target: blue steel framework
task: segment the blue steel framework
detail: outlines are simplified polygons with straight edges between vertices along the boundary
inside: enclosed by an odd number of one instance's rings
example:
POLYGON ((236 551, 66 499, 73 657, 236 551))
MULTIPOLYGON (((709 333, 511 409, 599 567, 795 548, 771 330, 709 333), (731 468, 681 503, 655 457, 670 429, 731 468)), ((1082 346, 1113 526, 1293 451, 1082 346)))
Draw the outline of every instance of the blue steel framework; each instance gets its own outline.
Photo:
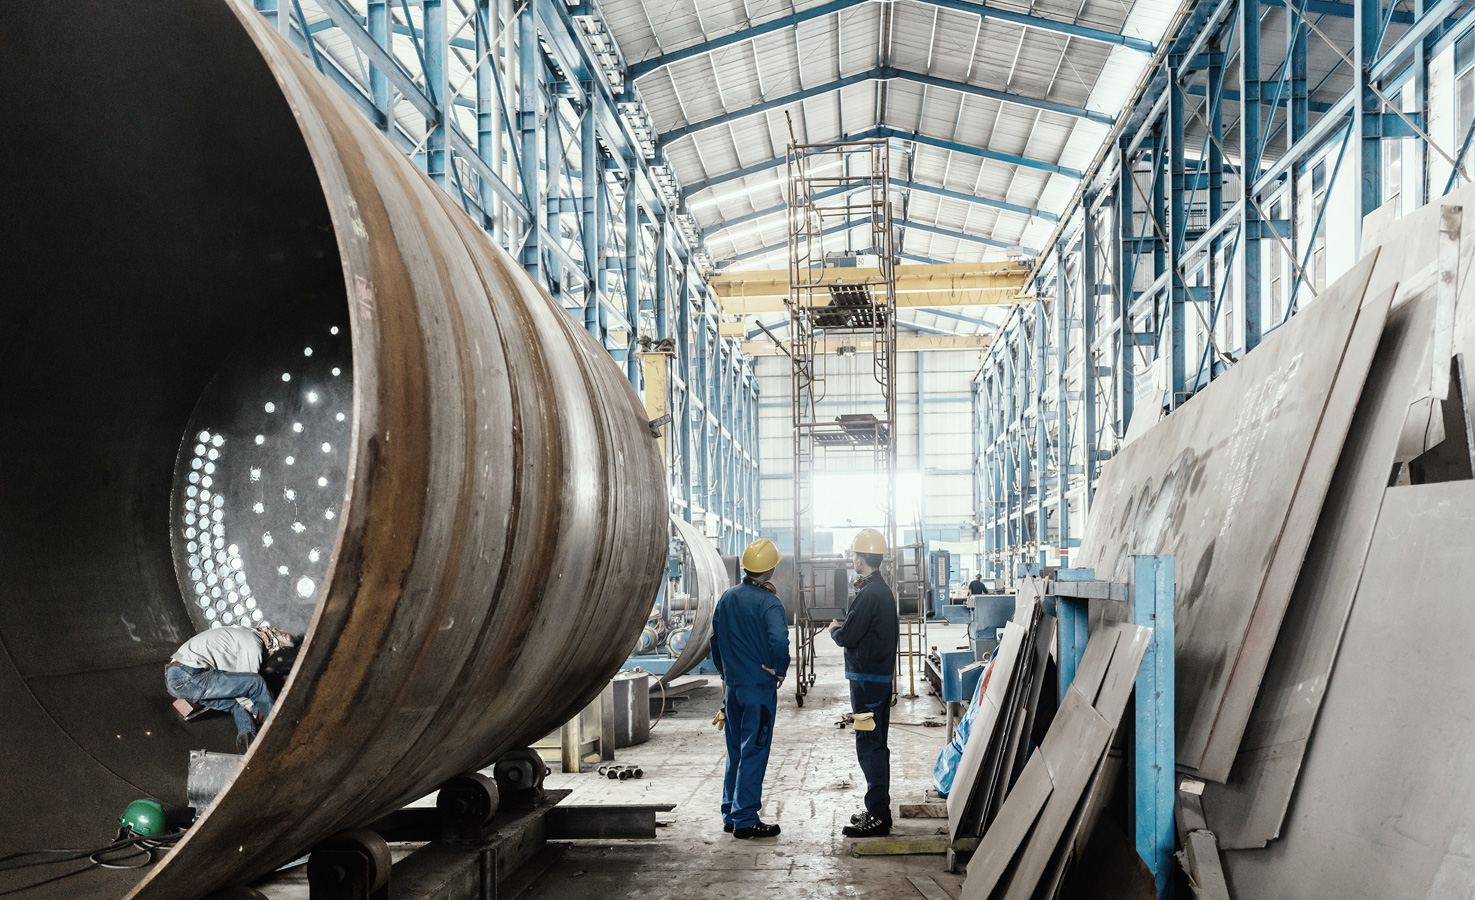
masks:
POLYGON ((757 534, 759 483, 757 437, 758 383, 736 339, 720 336, 718 307, 704 277, 695 222, 680 207, 681 194, 623 59, 596 7, 552 0, 403 0, 255 0, 255 6, 504 247, 607 348, 638 390, 643 385, 636 347, 648 340, 674 340, 669 399, 674 425, 669 456, 673 510, 717 533, 722 552, 736 553, 757 534))
POLYGON ((1357 0, 1349 4, 1309 0, 1205 0, 1182 8, 1101 153, 1095 159, 1032 274, 1034 298, 1011 311, 975 378, 975 496, 985 569, 998 577, 1068 560, 1102 465, 1120 445, 1134 416, 1157 417, 1177 407, 1249 351, 1327 283, 1328 243, 1350 264, 1360 246, 1362 218, 1395 195, 1406 211, 1448 192, 1466 172, 1475 121, 1469 109, 1456 114, 1453 143, 1431 138, 1430 61, 1470 33, 1475 17, 1470 0, 1357 0), (1349 224, 1328 222, 1329 200, 1339 183, 1349 224))

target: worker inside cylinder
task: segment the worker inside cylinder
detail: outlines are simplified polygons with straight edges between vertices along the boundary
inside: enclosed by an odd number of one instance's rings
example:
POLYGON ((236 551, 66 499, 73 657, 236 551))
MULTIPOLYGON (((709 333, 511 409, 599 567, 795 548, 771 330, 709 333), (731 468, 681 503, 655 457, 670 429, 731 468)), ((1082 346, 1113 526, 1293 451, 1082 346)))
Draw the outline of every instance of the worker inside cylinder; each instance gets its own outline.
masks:
POLYGON ((254 628, 237 625, 206 629, 184 643, 174 654, 166 667, 165 680, 168 693, 175 698, 174 708, 187 722, 212 709, 231 713, 237 729, 236 747, 243 753, 248 749, 272 708, 275 695, 280 692, 280 685, 295 661, 300 638, 264 624, 254 628), (276 681, 275 691, 267 679, 276 681))

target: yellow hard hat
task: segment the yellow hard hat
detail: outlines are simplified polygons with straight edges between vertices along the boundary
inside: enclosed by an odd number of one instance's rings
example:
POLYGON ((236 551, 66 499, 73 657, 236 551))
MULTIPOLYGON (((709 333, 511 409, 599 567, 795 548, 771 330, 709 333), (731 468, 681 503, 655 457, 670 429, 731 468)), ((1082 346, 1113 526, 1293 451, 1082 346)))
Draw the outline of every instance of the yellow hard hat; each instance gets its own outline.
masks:
POLYGON ((768 538, 759 538, 748 545, 741 559, 742 568, 756 574, 767 572, 775 568, 783 556, 768 538))
POLYGON ((885 554, 887 550, 886 540, 878 530, 870 528, 864 528, 857 533, 851 545, 850 552, 854 553, 875 554, 885 554))

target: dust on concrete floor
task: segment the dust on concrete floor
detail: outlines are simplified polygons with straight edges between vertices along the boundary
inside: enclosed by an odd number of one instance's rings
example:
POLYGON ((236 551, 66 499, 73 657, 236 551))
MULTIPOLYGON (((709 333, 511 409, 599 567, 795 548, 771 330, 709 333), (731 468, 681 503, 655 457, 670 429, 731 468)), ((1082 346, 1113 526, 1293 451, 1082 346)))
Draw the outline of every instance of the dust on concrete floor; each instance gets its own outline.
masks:
MULTIPOLYGON (((929 876, 956 898, 963 876, 947 874, 943 855, 855 858, 840 830, 861 807, 866 784, 855 759, 853 731, 835 726, 849 704, 841 652, 824 633, 817 637, 816 683, 800 708, 795 701, 792 679, 780 689, 771 756, 765 782, 762 820, 783 826, 778 839, 738 840, 723 832, 719 809, 725 761, 724 740, 711 721, 722 704, 716 677, 664 714, 647 743, 618 751, 616 763, 641 765, 646 775, 641 780, 611 781, 594 773, 549 775, 548 787, 573 789, 569 804, 676 804, 675 810, 657 817, 666 824, 655 840, 575 844, 518 898, 529 900, 603 900, 607 898, 723 900, 758 892, 774 898, 921 898, 907 876, 929 876)), ((940 699, 930 695, 919 670, 916 675, 916 699, 901 698, 893 709, 891 734, 892 804, 921 803, 931 784, 932 768, 945 741, 945 728, 921 726, 923 721, 945 722, 940 699)), ((945 819, 903 819, 897 816, 892 837, 935 837, 946 830, 945 819)), ((964 627, 928 625, 928 643, 946 651, 967 640, 964 627)), ((909 689, 903 673, 900 693, 909 689)))

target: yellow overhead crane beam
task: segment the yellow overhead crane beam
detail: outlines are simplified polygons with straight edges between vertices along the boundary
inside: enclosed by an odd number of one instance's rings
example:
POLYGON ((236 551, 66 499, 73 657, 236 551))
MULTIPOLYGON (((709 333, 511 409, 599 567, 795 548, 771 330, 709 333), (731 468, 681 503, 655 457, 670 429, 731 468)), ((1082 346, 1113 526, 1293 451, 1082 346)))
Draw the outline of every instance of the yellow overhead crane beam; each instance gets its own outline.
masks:
MULTIPOLYGON (((903 335, 897 337, 897 348, 898 352, 925 350, 986 350, 992 345, 992 336, 985 334, 975 335, 903 335)), ((831 335, 818 340, 815 349, 816 354, 838 354, 843 348, 846 352, 869 353, 873 351, 873 340, 869 337, 862 338, 858 335, 831 335)), ((787 354, 790 350, 790 341, 784 341, 779 344, 766 337, 762 340, 748 341, 741 344, 744 353, 750 356, 761 356, 787 354)))
MULTIPOLYGON (((984 269, 975 264, 898 265, 895 270, 898 307, 921 307, 1003 305, 1019 302, 1019 293, 1026 285, 1030 269, 1020 266, 984 269)), ((725 314, 749 314, 784 311, 784 302, 789 296, 789 270, 763 270, 759 271, 725 273, 713 277, 710 282, 725 314)), ((876 281, 881 277, 878 267, 828 267, 815 283, 819 285, 876 281)))

